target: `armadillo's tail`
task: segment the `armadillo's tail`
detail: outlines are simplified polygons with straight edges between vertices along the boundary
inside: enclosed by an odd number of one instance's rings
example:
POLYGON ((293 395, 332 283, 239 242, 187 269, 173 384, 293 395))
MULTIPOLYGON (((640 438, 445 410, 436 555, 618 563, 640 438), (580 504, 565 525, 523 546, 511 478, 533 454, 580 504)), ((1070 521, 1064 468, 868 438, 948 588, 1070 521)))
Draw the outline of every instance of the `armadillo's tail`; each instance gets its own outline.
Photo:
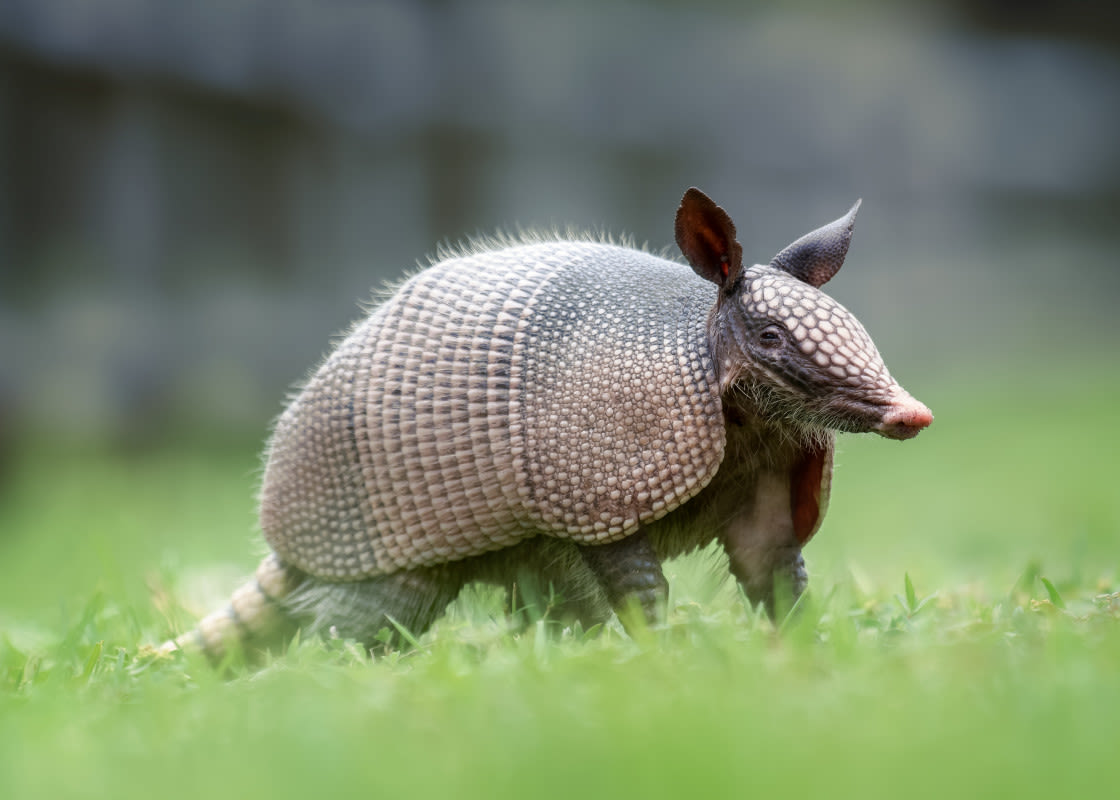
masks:
POLYGON ((267 646, 286 634, 295 630, 295 623, 285 612, 282 601, 305 579, 303 573, 285 564, 273 553, 261 562, 252 578, 235 590, 228 606, 201 619, 196 628, 162 644, 158 649, 162 654, 180 650, 204 653, 214 663, 220 663, 231 650, 239 649, 243 652, 254 646, 267 646))

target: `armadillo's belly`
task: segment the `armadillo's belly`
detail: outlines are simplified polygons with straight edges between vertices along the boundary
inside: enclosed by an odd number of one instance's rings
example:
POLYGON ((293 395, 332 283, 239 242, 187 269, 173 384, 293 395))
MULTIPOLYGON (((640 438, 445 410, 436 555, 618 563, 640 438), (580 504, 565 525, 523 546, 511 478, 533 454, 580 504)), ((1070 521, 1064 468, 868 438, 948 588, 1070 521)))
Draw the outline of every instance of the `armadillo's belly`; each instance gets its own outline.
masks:
POLYGON ((418 275, 356 327, 316 373, 279 420, 270 447, 261 495, 261 523, 266 539, 283 559, 319 577, 348 580, 469 557, 543 532, 586 542, 621 538, 697 494, 718 469, 723 449, 722 415, 704 331, 710 292, 686 267, 623 248, 567 243, 524 246, 443 262, 418 275))

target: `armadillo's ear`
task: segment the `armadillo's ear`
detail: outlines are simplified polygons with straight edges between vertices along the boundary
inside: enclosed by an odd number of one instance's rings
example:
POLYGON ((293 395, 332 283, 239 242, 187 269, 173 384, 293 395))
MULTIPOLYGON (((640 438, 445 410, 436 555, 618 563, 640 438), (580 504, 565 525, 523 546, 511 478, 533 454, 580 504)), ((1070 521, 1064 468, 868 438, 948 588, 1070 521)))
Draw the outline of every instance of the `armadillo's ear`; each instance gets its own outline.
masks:
POLYGON ((724 289, 728 289, 738 277, 742 267, 742 248, 736 238, 736 229, 728 214, 696 187, 686 190, 676 215, 675 228, 676 242, 696 273, 724 289))
POLYGON ((778 253, 772 260, 770 265, 816 287, 820 287, 836 274, 842 265, 849 247, 855 216, 862 201, 858 199, 846 215, 801 237, 778 253))

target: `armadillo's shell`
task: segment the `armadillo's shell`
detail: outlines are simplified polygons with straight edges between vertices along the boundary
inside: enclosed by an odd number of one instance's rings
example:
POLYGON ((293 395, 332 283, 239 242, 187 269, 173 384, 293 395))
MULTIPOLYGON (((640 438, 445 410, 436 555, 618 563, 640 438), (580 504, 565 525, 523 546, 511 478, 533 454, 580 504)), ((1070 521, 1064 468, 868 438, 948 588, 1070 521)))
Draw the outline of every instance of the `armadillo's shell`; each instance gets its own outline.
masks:
POLYGON ((542 533, 588 543, 616 541, 684 503, 710 481, 724 457, 723 416, 705 326, 717 290, 682 265, 631 249, 588 242, 555 242, 522 245, 445 260, 414 277, 349 334, 278 420, 269 455, 261 495, 261 521, 266 540, 283 559, 321 578, 351 580, 469 557, 542 533))

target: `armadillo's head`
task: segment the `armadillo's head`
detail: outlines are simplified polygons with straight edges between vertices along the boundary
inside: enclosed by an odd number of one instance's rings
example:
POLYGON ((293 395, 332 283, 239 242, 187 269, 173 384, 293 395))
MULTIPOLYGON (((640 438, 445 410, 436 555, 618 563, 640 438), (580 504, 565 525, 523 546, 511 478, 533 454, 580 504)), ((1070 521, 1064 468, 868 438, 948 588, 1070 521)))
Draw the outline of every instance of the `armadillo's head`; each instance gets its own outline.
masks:
POLYGON ((788 415, 793 422, 851 432, 874 431, 892 439, 910 439, 933 421, 929 409, 910 395, 891 377, 875 346, 858 319, 824 292, 778 268, 758 266, 745 270, 720 323, 730 334, 725 340, 729 346, 727 380, 748 383, 771 410, 788 415))
POLYGON ((712 319, 713 355, 719 360, 723 389, 744 391, 763 414, 781 417, 802 428, 860 432, 873 431, 893 439, 910 439, 933 421, 929 409, 906 392, 890 375, 868 333, 851 313, 819 289, 842 266, 859 202, 844 217, 801 238, 780 252, 769 264, 743 269, 734 227, 726 213, 695 188, 685 194, 677 219, 677 241, 697 273, 721 286, 720 297, 712 319))

